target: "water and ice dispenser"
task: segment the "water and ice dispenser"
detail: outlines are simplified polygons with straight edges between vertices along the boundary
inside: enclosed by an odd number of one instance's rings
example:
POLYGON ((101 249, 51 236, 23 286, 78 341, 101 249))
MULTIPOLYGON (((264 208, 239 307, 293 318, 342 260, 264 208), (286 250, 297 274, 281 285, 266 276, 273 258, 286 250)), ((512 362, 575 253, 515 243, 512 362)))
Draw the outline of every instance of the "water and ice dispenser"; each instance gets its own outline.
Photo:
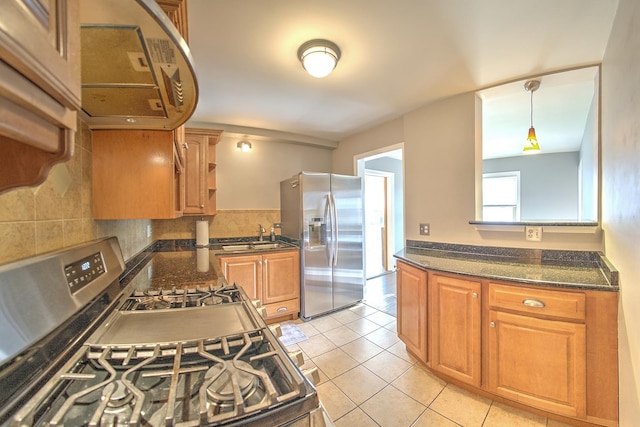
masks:
POLYGON ((317 217, 312 217, 309 221, 309 246, 317 246, 326 245, 326 224, 323 218, 317 217))

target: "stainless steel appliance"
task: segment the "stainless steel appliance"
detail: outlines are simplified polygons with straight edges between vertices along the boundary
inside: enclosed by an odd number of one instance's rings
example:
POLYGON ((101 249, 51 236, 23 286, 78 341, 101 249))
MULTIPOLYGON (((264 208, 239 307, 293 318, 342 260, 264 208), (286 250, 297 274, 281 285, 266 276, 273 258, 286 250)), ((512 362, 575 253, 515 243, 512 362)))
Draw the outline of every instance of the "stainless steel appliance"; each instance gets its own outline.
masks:
POLYGON ((0 267, 0 424, 15 426, 47 425, 92 426, 325 426, 325 418, 314 387, 297 367, 242 289, 227 283, 210 271, 194 275, 199 279, 185 284, 180 278, 179 269, 196 269, 196 251, 158 252, 123 281, 118 278, 125 268, 117 240, 109 238, 0 267), (154 276, 163 271, 160 281, 154 276))
POLYGON ((363 299, 365 279, 363 261, 363 209, 362 186, 360 177, 323 173, 302 172, 280 183, 282 235, 301 241, 301 317, 307 319, 355 304, 363 299))

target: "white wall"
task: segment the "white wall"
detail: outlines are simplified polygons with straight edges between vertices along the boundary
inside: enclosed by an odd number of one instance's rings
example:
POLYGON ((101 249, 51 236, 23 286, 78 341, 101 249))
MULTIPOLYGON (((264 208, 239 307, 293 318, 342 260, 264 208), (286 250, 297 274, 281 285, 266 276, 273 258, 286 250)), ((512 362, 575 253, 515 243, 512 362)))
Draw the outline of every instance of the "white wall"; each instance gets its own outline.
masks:
POLYGON ((405 239, 437 242, 513 247, 586 250, 602 250, 602 239, 600 233, 586 234, 573 234, 543 233, 542 242, 525 241, 524 232, 477 231, 468 221, 475 219, 476 205, 476 194, 479 190, 482 168, 480 139, 481 135, 481 104, 474 93, 466 93, 430 104, 384 124, 345 139, 332 154, 333 171, 339 173, 353 173, 353 157, 404 141, 405 171, 405 239), (430 223, 431 236, 419 236, 419 224, 423 222, 430 223))
POLYGON ((640 231, 640 3, 636 0, 620 0, 617 14, 602 64, 602 219, 605 235, 605 247, 607 256, 620 273, 619 337, 620 423, 622 427, 638 425, 640 418, 640 267, 639 257, 640 231))
POLYGON ((520 198, 521 206, 520 217, 521 221, 547 221, 552 220, 577 221, 579 206, 578 189, 579 152, 570 152, 566 153, 552 153, 491 159, 483 160, 483 173, 514 171, 520 171, 520 198))
POLYGON ((221 210, 230 209, 280 209, 280 195, 279 182, 301 171, 331 172, 331 151, 323 148, 271 141, 250 139, 252 144, 252 151, 243 153, 237 147, 238 137, 226 136, 224 133, 216 148, 217 208, 221 210))

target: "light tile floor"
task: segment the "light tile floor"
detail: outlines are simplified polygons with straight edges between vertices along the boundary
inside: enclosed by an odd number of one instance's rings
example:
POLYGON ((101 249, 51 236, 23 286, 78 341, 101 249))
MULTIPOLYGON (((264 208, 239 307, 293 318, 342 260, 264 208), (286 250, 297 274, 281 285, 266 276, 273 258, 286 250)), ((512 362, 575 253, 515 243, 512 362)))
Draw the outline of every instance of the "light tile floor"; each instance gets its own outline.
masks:
POLYGON ((288 351, 302 350, 306 361, 303 369, 316 366, 321 374, 317 389, 321 400, 337 427, 357 427, 380 426, 384 427, 433 426, 451 427, 455 426, 512 427, 561 427, 565 424, 494 402, 447 383, 429 373, 411 356, 406 352, 404 344, 397 338, 395 317, 364 304, 359 305, 306 322, 300 320, 294 321, 308 338, 304 341, 287 347, 288 351))

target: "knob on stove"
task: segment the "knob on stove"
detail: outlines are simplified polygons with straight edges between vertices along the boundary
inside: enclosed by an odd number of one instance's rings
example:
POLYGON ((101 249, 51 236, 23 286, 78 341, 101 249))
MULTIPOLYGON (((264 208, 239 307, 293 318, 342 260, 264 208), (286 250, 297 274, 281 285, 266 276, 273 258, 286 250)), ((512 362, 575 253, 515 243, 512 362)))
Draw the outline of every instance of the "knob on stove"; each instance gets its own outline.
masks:
POLYGON ((302 371, 303 375, 315 386, 321 381, 320 380, 319 372, 316 366, 312 368, 306 369, 302 371))
POLYGON ((304 356, 301 350, 296 350, 298 351, 289 352, 288 355, 291 360, 297 365, 295 366, 302 367, 304 364, 304 356))
POLYGON ((273 325, 269 325, 269 327, 273 334, 278 338, 279 338, 283 335, 282 332, 281 326, 278 324, 271 324, 273 325))

